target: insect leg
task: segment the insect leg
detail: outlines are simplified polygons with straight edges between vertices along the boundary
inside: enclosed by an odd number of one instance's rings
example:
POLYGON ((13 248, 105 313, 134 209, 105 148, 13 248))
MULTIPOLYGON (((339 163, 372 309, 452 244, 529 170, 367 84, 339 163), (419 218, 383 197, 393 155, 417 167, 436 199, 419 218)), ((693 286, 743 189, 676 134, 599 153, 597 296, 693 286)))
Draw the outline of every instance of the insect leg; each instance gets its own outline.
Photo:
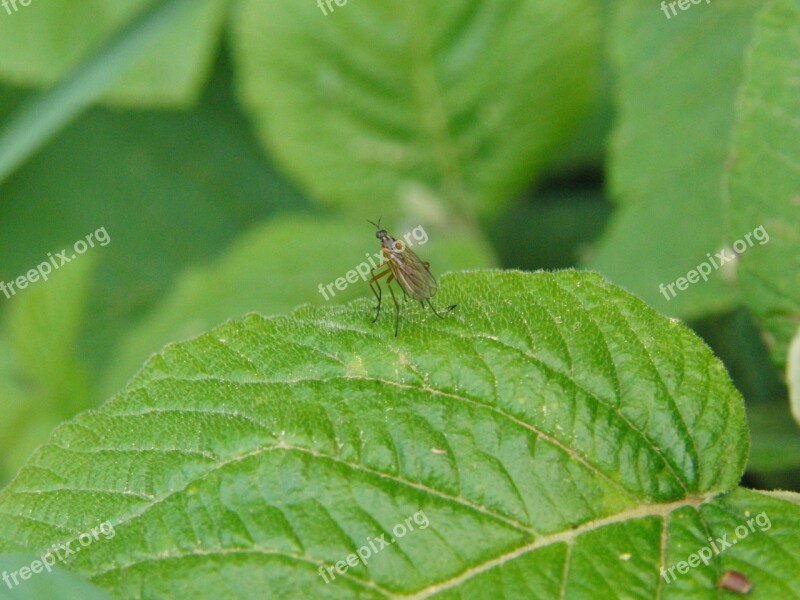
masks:
MULTIPOLYGON (((442 319, 444 319, 443 315, 436 311, 435 307, 431 303, 430 299, 427 299, 427 302, 430 307, 436 316, 442 319)), ((445 314, 447 314, 453 310, 457 305, 455 304, 450 306, 445 310, 445 314)))
POLYGON ((398 335, 399 319, 400 306, 393 291, 393 289, 390 284, 395 279, 392 273, 387 280, 387 286, 392 296, 395 306, 396 317, 395 326, 395 338, 398 335))
POLYGON ((375 295, 378 301, 377 307, 377 311, 372 323, 376 322, 379 316, 381 307, 381 302, 382 292, 377 280, 385 276, 390 273, 390 269, 376 275, 374 274, 378 267, 372 269, 373 277, 369 280, 369 284, 371 289, 375 295))

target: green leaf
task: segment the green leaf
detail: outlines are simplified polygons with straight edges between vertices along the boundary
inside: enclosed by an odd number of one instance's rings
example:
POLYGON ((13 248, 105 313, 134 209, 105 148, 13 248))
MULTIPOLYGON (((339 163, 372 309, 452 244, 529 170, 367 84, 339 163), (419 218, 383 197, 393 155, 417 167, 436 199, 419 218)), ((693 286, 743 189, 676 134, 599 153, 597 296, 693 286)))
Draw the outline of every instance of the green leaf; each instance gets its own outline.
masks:
POLYGON ((770 487, 769 481, 776 481, 781 489, 798 489, 781 476, 791 469, 796 469, 800 477, 800 428, 788 417, 786 403, 787 391, 782 372, 772 362, 755 318, 743 305, 732 312, 710 316, 691 324, 694 330, 709 346, 725 365, 734 384, 747 400, 746 405, 751 445, 746 476, 748 484, 763 488, 770 487))
MULTIPOLYGON (((196 1, 178 0, 169 0, 146 12, 118 33, 84 62, 41 96, 25 104, 9 121, 0 133, 0 180, 4 179, 73 119, 101 96, 131 68, 141 56, 163 39, 166 32, 171 32, 198 14, 196 1)), ((177 73, 168 73, 170 83, 181 80, 177 73)), ((54 11, 34 14, 54 16, 55 6, 54 11)), ((162 69, 169 72, 169 65, 162 65, 162 69)), ((86 20, 87 23, 97 24, 97 20, 86 20)), ((138 92, 134 87, 125 93, 138 92)), ((179 65, 184 72, 186 65, 179 65)), ((157 48, 164 51, 163 44, 157 48)), ((40 29, 42 24, 38 24, 35 29, 40 29)), ((206 2, 207 7, 213 6, 206 2)))
POLYGON ((267 147, 306 190, 326 203, 363 211, 375 206, 376 199, 388 203, 395 214, 443 213, 470 221, 477 214, 495 213, 540 171, 547 161, 549 152, 568 136, 590 101, 597 82, 599 8, 586 0, 506 0, 429 2, 425 0, 362 0, 337 7, 325 17, 315 2, 271 2, 244 0, 236 6, 233 37, 242 97, 267 147))
MULTIPOLYGON (((337 304, 358 297, 373 297, 368 284, 359 277, 356 284, 348 284, 344 291, 329 286, 363 262, 362 272, 371 267, 367 254, 377 263, 375 256, 380 246, 369 223, 339 218, 297 216, 279 218, 259 226, 242 236, 210 266, 190 269, 176 283, 173 289, 142 323, 123 338, 104 382, 104 389, 110 394, 117 390, 138 370, 148 357, 168 343, 198 335, 230 318, 255 311, 264 314, 284 313, 301 303, 325 304, 329 302, 337 304)), ((430 262, 435 275, 451 270, 492 266, 497 263, 485 241, 465 233, 412 224, 389 229, 398 239, 411 232, 412 249, 430 262)))
MULTIPOLYGON (((613 86, 611 65, 608 60, 607 52, 608 36, 604 34, 600 54, 602 59, 596 66, 600 83, 590 96, 587 114, 580 122, 573 134, 559 147, 555 149, 546 168, 547 175, 573 175, 578 170, 589 168, 601 169, 605 160, 608 138, 612 129, 614 114, 612 92, 613 86)), ((600 0, 601 31, 605 32, 609 29, 613 12, 612 7, 612 0, 600 0)))
MULTIPOLYGON (((99 264, 81 285, 90 290, 80 311, 91 316, 73 323, 70 292, 50 280, 41 291, 51 295, 52 312, 45 316, 28 292, 9 300, 0 292, 0 320, 14 321, 16 343, 0 336, 0 486, 6 483, 32 451, 46 441, 53 428, 79 411, 98 404, 101 377, 121 337, 137 324, 171 287, 174 279, 189 265, 208 261, 251 225, 287 207, 303 207, 304 198, 277 175, 260 150, 232 97, 227 63, 221 63, 199 106, 185 112, 110 112, 101 108, 91 109, 0 187, 0 281, 15 279, 59 251, 103 226, 112 240, 106 247, 93 247, 81 261, 96 259, 99 264), (4 318, 19 300, 32 306, 25 317, 4 318), (71 354, 61 353, 68 327, 69 331, 71 354), (25 357, 18 354, 30 345, 25 357)), ((19 103, 20 92, 3 87, 0 97, 10 104, 19 103)), ((77 276, 82 267, 70 262, 66 277, 77 276)), ((127 378, 159 344, 124 374, 127 378)))
POLYGON ((7 575, 8 581, 0 586, 0 600, 41 600, 45 598, 57 598, 61 600, 112 600, 113 597, 103 590, 82 580, 74 574, 57 566, 46 567, 42 564, 41 557, 33 557, 25 555, 5 555, 0 557, 0 572, 7 575), (29 569, 37 561, 41 564, 34 566, 38 572, 30 571, 27 578, 23 579, 19 574, 20 569, 24 567, 29 569), (17 584, 14 583, 11 573, 16 575, 17 584))
MULTIPOLYGON (((142 106, 183 105, 192 101, 198 95, 207 67, 211 64, 228 2, 224 0, 194 0, 191 11, 182 11, 181 18, 175 23, 173 7, 183 0, 134 0, 123 2, 116 0, 90 0, 78 3, 67 0, 32 0, 29 6, 23 8, 17 0, 18 10, 9 15, 0 14, 0 77, 17 85, 50 87, 85 61, 92 61, 97 68, 96 73, 128 64, 127 52, 133 50, 140 55, 130 68, 114 72, 122 78, 103 97, 109 103, 142 106), (122 40, 122 45, 114 48, 103 44, 150 7, 153 18, 151 25, 169 27, 168 36, 149 47, 139 47, 122 40), (107 56, 98 53, 100 49, 113 51, 107 56), (120 53, 122 46, 128 47, 120 53)), ((130 36, 145 39, 137 29, 129 29, 130 36)))
MULTIPOLYGON (((722 184, 734 119, 735 94, 741 82, 745 49, 751 38, 755 14, 763 4, 762 0, 739 0, 735 2, 692 5, 669 19, 653 4, 635 0, 619 1, 612 33, 611 54, 616 71, 618 119, 611 145, 610 182, 611 194, 621 205, 587 265, 604 273, 616 283, 632 291, 663 312, 689 319, 730 307, 736 295, 728 269, 715 270, 707 282, 699 281, 672 297, 658 288, 673 283, 727 244, 725 226, 722 184)), ((734 240, 752 229, 736 232, 734 240)))
POLYGON ((0 407, 0 458, 0 485, 5 484, 35 449, 42 444, 55 426, 94 404, 85 364, 79 357, 77 341, 83 324, 90 282, 97 260, 88 254, 49 274, 47 282, 40 279, 15 292, 10 298, 0 294, 0 302, 7 304, 0 326, 0 407))
POLYGON ((773 496, 736 488, 748 453, 743 401, 706 345, 679 322, 661 317, 636 298, 587 272, 535 273, 485 271, 442 276, 438 304, 460 303, 443 321, 409 303, 397 339, 389 314, 371 326, 372 301, 364 300, 337 307, 302 307, 286 318, 250 316, 188 342, 172 345, 151 360, 126 389, 105 405, 60 427, 0 496, 0 550, 36 552, 109 519, 117 534, 82 548, 67 566, 120 597, 376 597, 397 594, 455 597, 718 597, 714 582, 728 568, 743 572, 754 585, 753 598, 787 597, 800 581, 799 507, 795 496, 773 496), (746 528, 737 545, 667 585, 658 573, 708 544, 707 537, 733 536, 739 526, 746 528), (318 573, 382 534, 389 545, 326 585, 318 573), (771 527, 747 527, 763 512, 771 527))
MULTIPOLYGON (((228 65, 222 61, 199 105, 188 111, 112 112, 99 108, 91 109, 0 187, 0 238, 4 251, 0 252, 0 279, 7 281, 24 273, 46 259, 46 254, 66 247, 103 226, 111 238, 110 245, 89 251, 100 259, 87 311, 91 315, 81 333, 81 350, 94 371, 99 373, 110 358, 110 350, 120 337, 158 301, 185 267, 211 259, 253 224, 283 210, 302 207, 308 202, 281 178, 262 153, 232 95, 228 65)), ((14 97, 14 90, 2 89, 0 97, 14 97)), ((7 307, 0 301, 0 312, 7 307)))
POLYGON ((800 323, 800 159, 800 0, 778 0, 770 3, 760 16, 755 38, 749 54, 746 80, 741 90, 733 154, 734 165, 729 178, 730 208, 732 230, 742 233, 762 227, 769 238, 751 246, 739 257, 738 276, 747 304, 754 312, 767 332, 774 360, 781 366, 786 365, 788 346, 800 323))

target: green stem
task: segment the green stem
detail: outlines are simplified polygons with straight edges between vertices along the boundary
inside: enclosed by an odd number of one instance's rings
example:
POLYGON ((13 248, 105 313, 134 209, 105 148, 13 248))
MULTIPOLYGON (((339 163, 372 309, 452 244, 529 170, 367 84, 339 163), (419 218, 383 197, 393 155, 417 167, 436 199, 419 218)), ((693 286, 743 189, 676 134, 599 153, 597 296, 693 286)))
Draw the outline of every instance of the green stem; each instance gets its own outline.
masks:
POLYGON ((108 90, 129 67, 184 16, 184 12, 196 3, 191 0, 165 0, 146 10, 120 30, 88 58, 54 86, 20 108, 8 121, 0 133, 0 183, 8 177, 73 119, 108 90))

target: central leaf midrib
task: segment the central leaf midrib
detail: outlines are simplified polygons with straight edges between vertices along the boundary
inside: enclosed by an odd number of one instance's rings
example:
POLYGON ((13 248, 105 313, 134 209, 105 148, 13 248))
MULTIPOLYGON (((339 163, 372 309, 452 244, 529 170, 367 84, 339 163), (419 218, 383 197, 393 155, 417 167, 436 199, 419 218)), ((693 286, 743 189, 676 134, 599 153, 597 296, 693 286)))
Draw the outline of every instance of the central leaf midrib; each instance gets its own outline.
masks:
MULTIPOLYGON (((446 581, 432 585, 411 595, 393 595, 392 597, 418 600, 455 586, 490 569, 516 559, 530 552, 558 543, 566 543, 570 545, 577 537, 595 529, 614 524, 652 516, 668 517, 673 511, 687 506, 696 507, 718 496, 720 492, 712 492, 707 494, 687 497, 674 502, 658 504, 641 504, 609 516, 585 522, 578 526, 555 533, 537 535, 533 541, 494 558, 468 568, 462 573, 446 581)), ((258 448, 250 452, 222 461, 200 477, 192 479, 180 490, 174 491, 124 519, 117 522, 116 526, 132 522, 144 516, 154 507, 184 492, 188 486, 229 465, 257 457, 267 452, 279 450, 300 452, 328 460, 393 480, 400 480, 422 491, 434 493, 441 497, 435 490, 426 489, 400 478, 366 469, 362 466, 306 448, 293 446, 281 441, 273 446, 258 448)), ((377 591, 384 589, 371 580, 352 579, 377 591)), ((125 565, 126 568, 144 562, 158 560, 159 556, 148 556, 125 565)), ((229 552, 248 551, 248 547, 225 549, 212 549, 213 552, 225 551, 229 552)), ((311 557, 295 556, 283 553, 287 558, 295 558, 304 562, 314 562, 311 557)), ((188 552, 180 557, 207 554, 205 550, 197 552, 188 552)), ((488 517, 503 518, 487 511, 481 511, 488 517)), ((93 575, 93 578, 109 571, 105 570, 93 575)), ((466 505, 471 508, 477 508, 472 505, 466 505)), ((118 566, 109 570, 118 570, 118 566)), ((455 500, 451 496, 446 499, 455 500)))
MULTIPOLYGON (((490 404, 462 395, 425 386, 420 386, 372 377, 349 375, 342 375, 324 378, 305 378, 291 381, 269 380, 238 381, 214 376, 204 376, 200 379, 209 379, 223 383, 231 383, 235 384, 250 383, 269 385, 291 385, 303 382, 329 383, 335 381, 362 381, 378 383, 402 389, 412 390, 423 393, 428 393, 461 401, 476 407, 496 414, 554 446, 598 476, 612 485, 632 500, 641 501, 643 497, 632 491, 603 471, 574 449, 532 424, 522 420, 490 404)), ((193 412, 200 414, 218 414, 245 418, 262 428, 266 425, 242 413, 227 413, 219 411, 202 410, 196 411, 178 408, 149 410, 138 413, 109 413, 110 416, 138 416, 142 414, 175 411, 193 412)), ((196 379, 173 376, 160 376, 151 378, 149 382, 162 381, 192 382, 196 379)), ((610 408, 578 385, 576 388, 606 407, 610 408)), ((147 384, 130 391, 146 390, 147 384)), ((646 437, 642 436, 649 445, 653 445, 646 437)), ((671 470, 668 462, 664 461, 665 466, 671 470)), ((565 381, 573 381, 563 375, 565 381)), ((619 413, 611 409, 615 414, 619 413)))
POLYGON ((420 127, 427 132, 427 138, 431 140, 441 181, 443 196, 450 205, 452 214, 466 218, 465 213, 454 209, 469 206, 467 190, 457 148, 448 129, 448 118, 444 104, 444 98, 436 76, 427 22, 421 16, 421 11, 414 2, 406 2, 406 23, 413 31, 407 53, 410 58, 410 65, 412 89, 418 97, 416 105, 421 110, 420 127))
MULTIPOLYGON (((551 376, 557 377, 576 391, 581 393, 609 411, 641 439, 647 449, 651 452, 655 459, 661 462, 685 494, 689 494, 689 486, 678 473, 668 457, 662 453, 658 445, 636 426, 615 406, 605 402, 599 397, 582 386, 567 374, 561 372, 530 352, 509 344, 499 339, 481 335, 475 335, 465 331, 457 333, 444 329, 442 331, 460 339, 478 339, 496 343, 503 348, 520 354, 537 365, 551 376)), ((342 379, 360 379, 453 397, 493 411, 523 426, 557 446, 603 478, 613 483, 628 495, 638 499, 637 493, 631 491, 593 464, 585 457, 556 438, 490 404, 457 394, 426 387, 421 388, 378 378, 349 376, 343 374, 342 379)), ((199 379, 210 379, 226 383, 240 384, 244 383, 287 384, 316 381, 327 382, 338 378, 334 377, 324 379, 303 378, 282 381, 278 380, 255 379, 251 381, 225 379, 221 377, 204 375, 194 378, 185 378, 158 375, 139 382, 140 385, 129 390, 134 391, 146 388, 148 382, 165 379, 193 381, 199 379)), ((211 341, 235 352, 245 360, 262 379, 265 375, 262 370, 249 359, 227 343, 221 343, 213 336, 211 341)), ((658 378, 660 386, 664 392, 671 400, 677 411, 677 406, 652 359, 648 363, 658 378)), ((681 416, 680 421, 691 446, 694 450, 695 465, 699 464, 695 441, 681 416)), ((339 329, 383 341, 378 335, 368 330, 354 329, 347 327, 339 327, 339 329)), ((617 313, 626 324, 642 350, 648 352, 644 343, 623 314, 617 313)), ((302 344, 298 345, 321 353, 320 349, 302 344)), ((600 329, 600 337, 607 343, 605 337, 600 329)), ((571 297, 580 302, 572 293, 571 297)))

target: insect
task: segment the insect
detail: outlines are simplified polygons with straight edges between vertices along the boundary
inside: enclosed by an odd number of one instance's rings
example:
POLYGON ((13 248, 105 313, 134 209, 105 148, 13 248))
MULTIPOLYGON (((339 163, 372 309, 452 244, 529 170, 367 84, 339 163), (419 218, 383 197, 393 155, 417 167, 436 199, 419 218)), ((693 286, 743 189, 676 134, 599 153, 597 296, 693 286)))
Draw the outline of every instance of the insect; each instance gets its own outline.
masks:
MULTIPOLYGON (((388 234, 386 230, 380 228, 380 218, 378 223, 367 221, 376 227, 377 231, 376 236, 381 242, 381 250, 386 262, 372 269, 372 277, 369 281, 370 286, 378 301, 376 314, 371 323, 376 322, 380 314, 382 299, 382 292, 378 281, 387 276, 386 285, 391 295, 395 305, 395 338, 398 334, 400 306, 390 283, 396 280, 404 294, 406 300, 410 297, 419 301, 423 309, 426 302, 436 316, 443 319, 445 317, 437 311, 431 302, 431 298, 436 294, 438 287, 436 280, 429 270, 430 264, 421 260, 415 253, 408 249, 402 240, 397 240, 388 234)), ((445 315, 457 306, 453 304, 446 309, 445 315)))

